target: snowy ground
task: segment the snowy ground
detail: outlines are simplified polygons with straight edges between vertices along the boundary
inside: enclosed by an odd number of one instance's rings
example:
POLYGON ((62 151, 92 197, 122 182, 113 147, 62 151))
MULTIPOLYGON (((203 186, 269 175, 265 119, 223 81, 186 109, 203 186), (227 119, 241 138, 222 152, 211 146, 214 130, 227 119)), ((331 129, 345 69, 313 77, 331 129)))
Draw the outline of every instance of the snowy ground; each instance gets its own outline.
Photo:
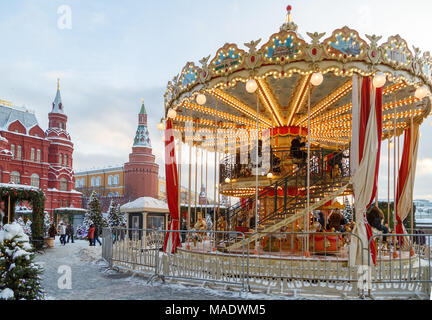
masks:
POLYGON ((61 300, 146 300, 176 299, 189 300, 209 299, 213 300, 226 299, 232 300, 237 299, 294 299, 289 297, 269 296, 261 294, 244 294, 240 296, 238 292, 233 292, 220 289, 211 289, 198 286, 188 286, 180 284, 164 284, 159 281, 148 284, 146 278, 135 277, 108 269, 106 264, 101 257, 101 246, 90 247, 87 241, 79 240, 62 246, 56 237, 55 248, 47 249, 44 254, 38 254, 35 260, 45 268, 42 284, 46 291, 48 299, 61 300), (58 273, 59 267, 65 265, 71 268, 72 289, 58 289, 58 279, 65 273, 58 273))

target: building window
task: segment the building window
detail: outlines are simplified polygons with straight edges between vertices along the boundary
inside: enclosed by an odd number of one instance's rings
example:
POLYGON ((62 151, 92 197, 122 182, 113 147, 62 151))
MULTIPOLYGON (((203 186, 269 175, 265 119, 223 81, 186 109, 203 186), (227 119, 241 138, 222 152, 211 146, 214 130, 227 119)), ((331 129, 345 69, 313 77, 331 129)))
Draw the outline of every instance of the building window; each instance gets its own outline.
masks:
POLYGON ((61 178, 60 181, 60 191, 67 191, 67 179, 65 178, 61 178))
POLYGON ((108 197, 112 197, 113 195, 110 191, 108 194, 108 197))
POLYGON ((83 177, 81 180, 81 187, 84 187, 85 185, 85 181, 83 177))
POLYGON ((91 180, 91 186, 94 187, 95 185, 95 177, 92 177, 91 180))
POLYGON ((119 176, 117 173, 114 177, 114 185, 118 185, 119 183, 119 176))
POLYGON ((114 193, 114 197, 115 195, 116 197, 120 195, 119 194, 117 191, 114 193))
POLYGON ((40 180, 38 174, 37 175, 36 173, 31 175, 31 186, 33 186, 39 188, 40 182, 40 180))
POLYGON ((114 176, 110 175, 108 177, 108 185, 112 185, 113 183, 113 177, 114 176))
POLYGON ((97 177, 96 187, 97 186, 101 186, 101 177, 97 177))
POLYGON ((14 160, 15 156, 15 145, 13 144, 12 143, 11 148, 12 157, 14 160))
POLYGON ((33 161, 35 160, 35 149, 33 148, 31 148, 31 158, 30 156, 32 162, 33 161))
POLYGON ((75 181, 75 188, 79 188, 80 186, 80 180, 79 179, 75 181))
POLYGON ((67 166, 67 163, 68 157, 66 153, 64 156, 64 166, 67 166))
POLYGON ((61 122, 59 122, 59 128, 62 129, 63 129, 63 123, 61 122))
POLYGON ((14 171, 10 174, 10 178, 11 182, 16 184, 20 184, 20 173, 16 171, 14 171))
POLYGON ((60 154, 59 157, 59 164, 61 165, 63 161, 62 160, 62 154, 60 154))
POLYGON ((37 154, 36 158, 38 163, 42 162, 41 161, 41 150, 39 149, 37 150, 37 154))
POLYGON ((20 160, 21 160, 22 154, 22 148, 23 147, 19 146, 17 148, 17 159, 20 160))

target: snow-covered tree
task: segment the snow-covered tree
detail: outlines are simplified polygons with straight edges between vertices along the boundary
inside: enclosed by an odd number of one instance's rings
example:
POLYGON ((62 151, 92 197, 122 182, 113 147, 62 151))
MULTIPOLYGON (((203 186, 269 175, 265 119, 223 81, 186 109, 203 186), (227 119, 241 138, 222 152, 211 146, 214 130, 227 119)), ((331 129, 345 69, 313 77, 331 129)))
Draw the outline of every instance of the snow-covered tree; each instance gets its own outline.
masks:
POLYGON ((48 231, 52 223, 50 214, 46 212, 45 211, 44 218, 44 235, 47 236, 48 236, 48 231))
POLYGON ((103 218, 100 205, 100 202, 95 191, 93 191, 90 197, 87 208, 87 211, 84 217, 84 225, 88 228, 91 224, 95 224, 100 230, 103 226, 103 218))
POLYGON ((40 300, 45 298, 45 294, 41 286, 41 278, 42 268, 33 262, 34 254, 32 251, 32 247, 29 242, 29 238, 24 232, 23 228, 16 222, 5 225, 2 231, 0 229, 0 299, 31 300, 40 300))
POLYGON ((352 208, 349 202, 347 197, 344 197, 344 206, 345 204, 344 215, 345 219, 349 222, 351 222, 353 218, 353 213, 352 208))
POLYGON ((30 236, 32 232, 31 229, 31 225, 32 223, 30 219, 26 219, 26 221, 21 217, 20 216, 17 220, 17 223, 21 226, 23 230, 26 235, 30 236))
POLYGON ((122 225, 124 222, 124 216, 120 211, 120 205, 117 205, 112 199, 110 205, 108 212, 108 225, 110 228, 114 227, 118 227, 122 225))

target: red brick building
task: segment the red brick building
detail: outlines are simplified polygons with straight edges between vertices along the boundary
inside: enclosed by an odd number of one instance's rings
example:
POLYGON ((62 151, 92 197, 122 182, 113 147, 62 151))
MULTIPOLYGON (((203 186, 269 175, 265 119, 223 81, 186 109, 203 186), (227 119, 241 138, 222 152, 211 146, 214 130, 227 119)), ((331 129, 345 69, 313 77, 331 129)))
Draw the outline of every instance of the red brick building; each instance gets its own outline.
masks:
POLYGON ((73 144, 67 129, 67 119, 61 99, 59 86, 49 115, 49 128, 44 132, 38 123, 34 113, 24 108, 16 107, 12 103, 0 100, 0 183, 11 183, 36 186, 42 189, 46 195, 45 209, 50 213, 56 208, 67 207, 81 208, 82 200, 82 194, 74 190, 73 153, 73 144))
POLYGON ((134 200, 140 197, 152 197, 158 199, 158 175, 159 167, 155 162, 155 157, 152 153, 151 143, 147 126, 147 116, 143 100, 138 117, 138 126, 131 154, 129 154, 129 162, 124 164, 125 182, 125 197, 128 199, 134 200))

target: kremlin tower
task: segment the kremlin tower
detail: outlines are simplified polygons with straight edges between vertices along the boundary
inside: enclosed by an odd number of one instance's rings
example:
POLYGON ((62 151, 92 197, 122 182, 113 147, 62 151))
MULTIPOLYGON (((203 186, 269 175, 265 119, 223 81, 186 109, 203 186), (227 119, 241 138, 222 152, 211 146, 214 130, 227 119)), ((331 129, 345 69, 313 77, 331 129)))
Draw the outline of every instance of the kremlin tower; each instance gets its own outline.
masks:
POLYGON ((147 115, 143 100, 141 109, 138 115, 138 126, 132 149, 132 153, 129 156, 129 162, 124 164, 125 180, 125 198, 129 201, 133 201, 140 197, 149 197, 158 198, 158 173, 159 167, 155 162, 155 157, 152 153, 151 143, 147 126, 147 115))

